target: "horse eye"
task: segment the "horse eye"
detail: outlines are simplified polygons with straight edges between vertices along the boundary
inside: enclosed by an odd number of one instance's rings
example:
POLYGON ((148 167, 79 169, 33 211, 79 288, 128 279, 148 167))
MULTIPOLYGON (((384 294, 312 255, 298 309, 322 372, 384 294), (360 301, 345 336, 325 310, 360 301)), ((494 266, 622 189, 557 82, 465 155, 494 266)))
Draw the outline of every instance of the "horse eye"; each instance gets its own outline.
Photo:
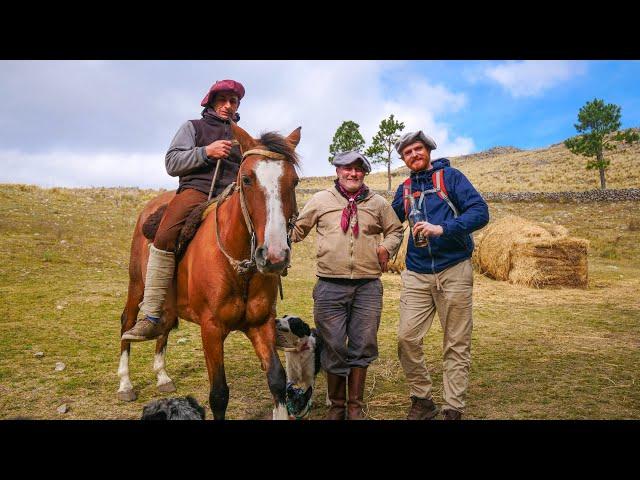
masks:
POLYGON ((251 181, 250 177, 246 176, 243 176, 242 179, 243 184, 246 186, 247 186, 251 185, 251 181))

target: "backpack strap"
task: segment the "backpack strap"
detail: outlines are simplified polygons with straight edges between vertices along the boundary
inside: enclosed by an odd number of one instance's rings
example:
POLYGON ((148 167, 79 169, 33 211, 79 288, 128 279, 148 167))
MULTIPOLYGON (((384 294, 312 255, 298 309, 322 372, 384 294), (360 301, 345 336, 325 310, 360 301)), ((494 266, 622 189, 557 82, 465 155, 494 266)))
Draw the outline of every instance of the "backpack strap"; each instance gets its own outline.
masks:
MULTIPOLYGON (((459 212, 449 197, 446 188, 444 180, 444 169, 439 169, 432 173, 432 184, 433 188, 424 192, 425 193, 435 193, 443 200, 447 203, 453 212, 456 219, 459 215, 459 212)), ((409 198, 412 194, 416 199, 420 194, 420 192, 411 192, 411 179, 409 176, 403 183, 403 192, 405 216, 407 218, 410 207, 409 198)))
POLYGON ((438 196, 447 203, 454 213, 454 217, 459 217, 459 212, 450 199, 447 192, 444 180, 444 169, 439 169, 432 174, 432 183, 435 189, 438 196))
POLYGON ((404 202, 405 220, 408 215, 410 204, 409 198, 411 194, 411 179, 409 176, 403 183, 403 196, 404 202))

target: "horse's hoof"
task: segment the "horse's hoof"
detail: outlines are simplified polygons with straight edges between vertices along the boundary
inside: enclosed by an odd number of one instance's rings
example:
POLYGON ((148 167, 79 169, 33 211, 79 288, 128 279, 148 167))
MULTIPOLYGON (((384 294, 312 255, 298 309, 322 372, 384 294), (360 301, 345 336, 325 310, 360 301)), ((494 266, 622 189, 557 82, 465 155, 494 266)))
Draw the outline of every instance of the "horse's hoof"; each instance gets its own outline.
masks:
POLYGON ((118 394, 118 399, 122 401, 127 401, 127 402, 131 401, 135 401, 137 398, 135 391, 131 390, 127 391, 119 391, 118 394))
POLYGON ((166 383, 159 386, 158 387, 158 391, 162 393, 172 393, 176 391, 177 390, 175 384, 171 381, 166 383))

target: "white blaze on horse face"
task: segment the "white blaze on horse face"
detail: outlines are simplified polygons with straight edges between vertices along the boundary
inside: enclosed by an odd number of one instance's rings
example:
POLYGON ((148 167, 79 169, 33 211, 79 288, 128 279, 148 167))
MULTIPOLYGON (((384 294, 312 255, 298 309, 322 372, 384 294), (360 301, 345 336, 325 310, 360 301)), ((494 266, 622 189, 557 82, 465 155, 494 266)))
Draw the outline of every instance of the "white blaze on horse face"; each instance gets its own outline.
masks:
POLYGON ((279 257, 282 253, 288 249, 286 230, 286 223, 283 212, 283 208, 280 194, 279 181, 283 173, 283 161, 261 161, 257 163, 255 171, 257 179, 265 192, 267 207, 267 215, 265 231, 265 244, 269 256, 279 257))

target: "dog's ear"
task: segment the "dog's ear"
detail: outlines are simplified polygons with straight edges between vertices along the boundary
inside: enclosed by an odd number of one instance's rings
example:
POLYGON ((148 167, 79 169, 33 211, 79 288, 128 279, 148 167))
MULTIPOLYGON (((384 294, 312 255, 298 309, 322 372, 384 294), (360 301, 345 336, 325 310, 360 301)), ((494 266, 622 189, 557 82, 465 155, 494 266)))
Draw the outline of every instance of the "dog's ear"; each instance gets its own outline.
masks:
POLYGON ((195 398, 190 395, 189 394, 186 398, 186 399, 192 408, 196 411, 197 411, 202 420, 205 420, 206 414, 205 409, 200 405, 199 404, 195 398))
POLYGON ((289 325, 290 329, 296 336, 301 337, 308 336, 311 334, 311 330, 308 324, 298 317, 289 317, 289 325))
POLYGON ((305 392, 304 397, 305 404, 306 406, 309 402, 312 396, 313 391, 313 387, 311 386, 309 386, 305 392))

